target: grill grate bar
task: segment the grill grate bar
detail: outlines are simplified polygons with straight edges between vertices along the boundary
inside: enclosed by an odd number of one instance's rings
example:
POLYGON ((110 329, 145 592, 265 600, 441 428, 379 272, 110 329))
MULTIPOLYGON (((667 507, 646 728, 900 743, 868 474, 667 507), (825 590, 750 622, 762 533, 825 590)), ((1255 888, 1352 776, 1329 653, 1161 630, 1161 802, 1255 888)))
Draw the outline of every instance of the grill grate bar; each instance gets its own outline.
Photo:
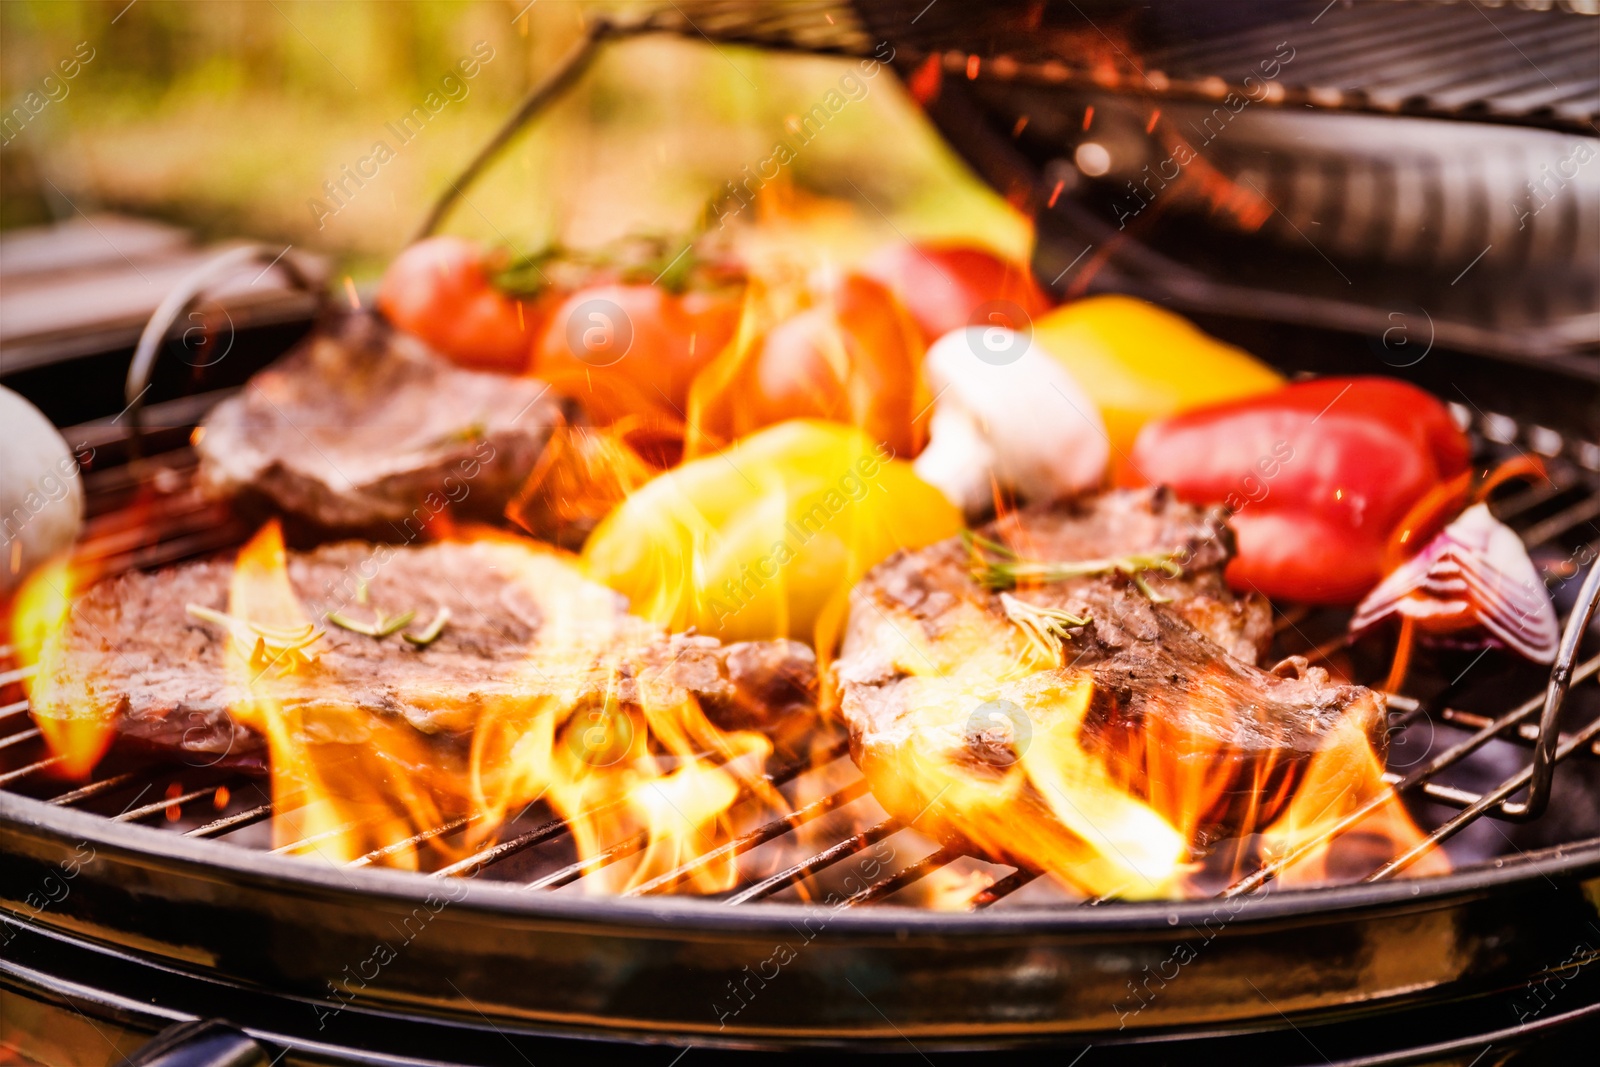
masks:
POLYGON ((1575 478, 1559 470, 1547 472, 1547 479, 1494 502, 1492 509, 1497 518, 1508 523, 1535 508, 1543 505, 1571 491, 1580 484, 1575 478))
POLYGON ((43 735, 38 728, 29 728, 0 739, 0 750, 19 745, 35 740, 43 735))
MULTIPOLYGON (((1534 774, 1531 764, 1447 821, 1426 838, 1367 877, 1364 881, 1373 882, 1385 880, 1404 870, 1432 849, 1452 837, 1479 816, 1497 807, 1503 807, 1507 799, 1528 784, 1534 774)), ((1556 749, 1555 759, 1558 763, 1578 747, 1589 744, 1600 737, 1600 719, 1597 719, 1556 749)))
MULTIPOLYGON (((434 877, 457 876, 472 876, 486 867, 516 854, 532 846, 557 837, 567 829, 566 822, 558 816, 534 829, 497 844, 433 872, 434 877)), ((620 800, 587 813, 590 817, 603 814, 621 805, 620 800)))
POLYGON ((145 776, 140 772, 128 772, 93 782, 53 798, 48 803, 59 806, 68 806, 130 784, 145 776))
POLYGON ((842 901, 841 906, 852 907, 873 903, 921 880, 936 870, 945 866, 962 856, 961 851, 948 847, 942 847, 896 873, 881 880, 861 890, 842 901))
POLYGON ((24 713, 28 710, 29 704, 26 699, 7 705, 0 705, 0 721, 16 715, 24 713))
POLYGON ((8 785, 13 782, 21 780, 39 771, 59 765, 65 760, 65 756, 54 755, 24 766, 13 771, 0 774, 0 786, 8 785))
POLYGON ((186 792, 169 798, 165 798, 127 811, 111 818, 115 822, 133 822, 184 804, 189 803, 209 795, 215 795, 217 790, 223 786, 213 785, 186 792))
POLYGON ((216 820, 185 832, 184 836, 200 838, 209 838, 229 831, 258 823, 268 818, 273 814, 274 808, 270 802, 216 820))
POLYGON ((634 896, 647 895, 671 889, 689 877, 696 871, 729 855, 739 855, 795 829, 800 826, 866 795, 869 790, 865 779, 861 778, 842 789, 734 839, 628 891, 625 895, 634 896))
POLYGON ((1425 782, 1422 787, 1424 793, 1432 799, 1463 808, 1477 804, 1482 798, 1482 794, 1436 782, 1425 782))
POLYGON ((972 910, 981 910, 989 907, 1000 900, 1029 884, 1040 876, 1040 872, 1020 868, 1000 879, 976 895, 970 905, 972 910))
POLYGON ((474 816, 462 816, 450 820, 440 826, 434 827, 392 844, 372 851, 350 862, 347 866, 354 867, 367 866, 379 860, 460 829, 475 821, 474 816))
POLYGON ((1524 531, 1524 540, 1531 547, 1553 540, 1579 524, 1591 521, 1600 515, 1600 494, 1592 494, 1524 531))
POLYGON ((525 888, 532 890, 555 889, 569 884, 644 849, 649 840, 648 832, 641 831, 593 855, 568 865, 527 884, 525 888))
MULTIPOLYGON (((526 889, 537 890, 560 888, 642 850, 649 843, 649 833, 640 831, 591 856, 579 860, 527 884, 526 889)), ((803 772, 810 765, 807 761, 793 769, 791 777, 803 772)), ((794 818, 798 813, 791 811, 780 823, 794 818)), ((770 783, 775 780, 775 776, 765 776, 770 783)))
MULTIPOLYGON (((1447 709, 1440 715, 1446 722, 1469 729, 1480 729, 1494 721, 1488 717, 1474 713, 1460 711, 1453 709, 1447 709)), ((1540 733, 1537 724, 1525 722, 1518 725, 1514 730, 1502 731, 1500 737, 1525 745, 1530 746, 1537 742, 1540 733)), ((1600 757, 1600 740, 1597 740, 1586 752, 1600 757)))
MULTIPOLYGON (((1525 702, 1393 783, 1397 793, 1426 781, 1441 770, 1461 760, 1508 728, 1513 727, 1543 708, 1545 697, 1540 695, 1525 702)), ((1314 848, 1319 847, 1354 826, 1373 812, 1388 799, 1388 794, 1380 794, 1342 818, 1325 831, 1299 844, 1227 888, 1221 895, 1225 898, 1253 891, 1314 848)), ((1600 656, 1595 656, 1585 662, 1573 672, 1571 683, 1575 685, 1600 672, 1600 656)), ((1417 846, 1425 852, 1443 841, 1437 830, 1417 846)), ((1531 778, 1531 767, 1523 772, 1531 778)))
POLYGON ((359 820, 350 820, 339 825, 301 839, 270 849, 270 854, 277 855, 287 854, 302 848, 335 838, 352 830, 361 828, 364 824, 359 820))
POLYGON ((746 888, 726 899, 725 904, 738 905, 769 896, 804 878, 851 856, 902 828, 902 823, 891 817, 836 844, 809 858, 746 888))
POLYGON ((37 670, 32 666, 25 666, 4 672, 0 672, 0 687, 14 684, 31 678, 37 670))
MULTIPOLYGON (((435 877, 462 875, 473 876, 484 868, 570 830, 568 821, 558 817, 516 837, 489 847, 432 873, 435 877)), ((797 777, 813 765, 812 759, 796 761, 760 778, 768 785, 780 785, 797 777)), ((818 753, 816 758, 818 765, 837 759, 848 751, 848 739, 842 738, 818 753)), ((628 803, 623 799, 605 804, 581 814, 579 819, 589 819, 610 813, 628 803)))

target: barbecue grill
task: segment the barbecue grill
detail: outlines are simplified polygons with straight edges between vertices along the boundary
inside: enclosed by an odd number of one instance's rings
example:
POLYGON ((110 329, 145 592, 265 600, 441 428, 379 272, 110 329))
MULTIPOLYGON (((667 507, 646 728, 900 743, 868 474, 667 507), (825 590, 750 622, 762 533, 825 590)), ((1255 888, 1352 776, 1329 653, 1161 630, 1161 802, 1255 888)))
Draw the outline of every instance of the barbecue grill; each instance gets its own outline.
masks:
MULTIPOLYGON (((19 668, 0 667, 0 1007, 17 1019, 82 1016, 108 1040, 186 1023, 160 1046, 169 1063, 330 1062, 507 1062, 507 1043, 533 1063, 593 1057, 595 1039, 628 1043, 640 1063, 839 1046, 910 1058, 978 1058, 998 1047, 1046 1047, 1094 1062, 1206 1062, 1227 1054, 1269 1062, 1535 1062, 1600 1026, 1600 699, 1596 648, 1582 647, 1600 591, 1600 390, 1593 267, 1530 240, 1515 263, 1481 262, 1488 285, 1469 299, 1410 283, 1403 321, 1428 339, 1422 358, 1395 343, 1385 289, 1398 233, 1487 194, 1474 177, 1418 179, 1419 206, 1371 220, 1334 253, 1362 282, 1340 287, 1321 254, 1282 235, 1162 210, 1126 236, 1097 177, 1076 163, 1086 108, 1143 115, 1221 101, 1268 46, 1307 26, 1266 121, 1450 122, 1454 138, 1593 135, 1600 84, 1599 21, 1564 6, 1238 3, 1220 26, 1185 3, 1148 17, 1122 3, 1072 3, 834 5, 681 4, 597 29, 508 126, 507 138, 612 35, 665 30, 763 46, 869 56, 883 40, 947 137, 993 184, 1040 214, 1039 276, 1062 291, 1132 290, 1188 311, 1210 331, 1296 371, 1383 372, 1412 379, 1446 398, 1486 464, 1526 451, 1547 459, 1547 480, 1494 498, 1550 576, 1567 628, 1553 673, 1442 654, 1422 664, 1391 708, 1390 780, 1428 836, 1412 855, 1356 866, 1336 888, 1280 889, 1273 868, 1245 872, 1211 899, 1163 902, 1076 899, 1036 872, 965 859, 890 817, 872 799, 839 738, 821 740, 823 756, 769 771, 792 811, 753 817, 726 848, 740 856, 740 884, 714 899, 684 895, 682 867, 617 898, 584 895, 584 880, 638 852, 633 837, 577 862, 564 824, 535 807, 508 824, 492 846, 420 874, 380 869, 376 853, 340 867, 271 849, 267 785, 239 771, 114 755, 86 782, 62 782, 27 714, 19 668), (1423 849, 1444 849, 1453 874, 1402 878, 1423 849), (1205 255, 1278 264, 1277 279, 1212 268, 1205 255), (1097 34, 1113 46, 1108 64, 1088 64, 1072 47, 1097 34), (1550 85, 1506 65, 1512 48, 1549 70, 1550 85), (1196 233, 1211 233, 1228 255, 1196 247, 1196 233)), ((133 421, 116 415, 62 431, 93 449, 84 555, 108 573, 202 557, 238 546, 251 528, 194 488, 190 431, 218 394, 150 401, 133 421)), ((1277 638, 1282 652, 1343 656, 1338 612, 1289 615, 1277 638)), ((1568 249, 1595 240, 1595 202, 1571 196, 1568 249)), ((1232 127, 1218 149, 1273 141, 1272 126, 1232 127)), ((462 834, 459 820, 420 833, 413 843, 462 834)), ((1279 143, 1287 184, 1306 161, 1279 143)), ((1326 193, 1349 192, 1354 165, 1326 193)))

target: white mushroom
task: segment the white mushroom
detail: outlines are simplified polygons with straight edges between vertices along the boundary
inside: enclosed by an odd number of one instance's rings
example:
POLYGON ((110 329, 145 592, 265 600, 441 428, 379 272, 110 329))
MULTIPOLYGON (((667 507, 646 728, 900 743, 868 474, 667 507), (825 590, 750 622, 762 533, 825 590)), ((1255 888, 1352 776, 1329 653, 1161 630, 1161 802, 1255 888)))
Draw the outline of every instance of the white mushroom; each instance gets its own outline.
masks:
POLYGON ((1109 441, 1096 405, 1058 362, 1031 346, 1029 335, 1000 327, 971 327, 945 335, 928 350, 924 372, 936 400, 930 424, 930 443, 914 463, 916 474, 940 490, 970 517, 981 515, 993 502, 995 484, 1030 501, 1051 501, 1100 486, 1109 458, 1109 441))
POLYGON ((0 420, 5 442, 0 452, 0 595, 10 595, 32 568, 71 547, 82 525, 83 503, 77 460, 59 433, 39 410, 13 391, 0 386, 0 420))

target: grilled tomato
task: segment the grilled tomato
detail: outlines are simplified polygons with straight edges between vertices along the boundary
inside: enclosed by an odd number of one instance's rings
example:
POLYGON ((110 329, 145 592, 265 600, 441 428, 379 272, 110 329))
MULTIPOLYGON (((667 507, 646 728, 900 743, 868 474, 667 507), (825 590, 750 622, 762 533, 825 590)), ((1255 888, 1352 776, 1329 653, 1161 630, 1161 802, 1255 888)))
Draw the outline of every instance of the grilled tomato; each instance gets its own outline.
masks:
POLYGON ((519 374, 526 369, 530 340, 537 332, 538 306, 535 302, 519 300, 494 286, 492 257, 476 242, 454 236, 438 236, 422 240, 401 252, 385 273, 377 298, 378 307, 391 324, 421 339, 433 349, 461 366, 519 374))

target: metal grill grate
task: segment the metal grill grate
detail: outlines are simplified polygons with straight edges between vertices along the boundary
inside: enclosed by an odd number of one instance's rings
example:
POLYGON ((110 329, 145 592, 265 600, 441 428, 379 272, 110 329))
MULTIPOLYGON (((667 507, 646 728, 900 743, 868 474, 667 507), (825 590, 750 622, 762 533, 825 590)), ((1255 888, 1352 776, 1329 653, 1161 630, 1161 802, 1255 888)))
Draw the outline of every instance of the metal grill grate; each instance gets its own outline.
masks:
POLYGON ((1600 117, 1600 18, 1584 3, 1480 4, 1462 0, 1410 3, 1381 0, 1266 0, 1227 6, 1181 0, 1151 7, 1102 0, 1068 4, 1023 2, 929 4, 926 0, 881 0, 857 5, 819 0, 757 5, 736 0, 688 0, 653 10, 634 28, 768 48, 869 56, 880 41, 890 41, 908 67, 932 57, 951 75, 1189 100, 1217 101, 1258 84, 1258 65, 1285 42, 1294 47, 1294 63, 1266 103, 1284 106, 1514 123, 1593 135, 1600 117))
MULTIPOLYGON (((791 800, 793 809, 779 816, 753 811, 747 826, 718 848, 629 890, 632 897, 674 892, 701 867, 721 861, 765 857, 742 868, 740 883, 721 898, 731 906, 775 898, 820 895, 817 888, 882 841, 899 841, 893 861, 845 883, 844 906, 915 902, 930 874, 964 868, 971 887, 956 904, 972 911, 992 907, 1038 880, 1037 872, 981 863, 924 838, 879 808, 849 759, 845 739, 837 733, 819 741, 814 757, 770 772, 764 780, 791 800)), ((256 848, 271 848, 265 824, 275 812, 263 780, 233 770, 182 768, 112 758, 87 784, 65 784, 46 773, 58 763, 29 719, 19 686, 28 672, 10 664, 11 649, 0 647, 0 705, 0 787, 56 805, 98 811, 114 821, 165 824, 188 836, 256 848)), ((223 508, 202 499, 192 483, 195 459, 183 432, 165 430, 157 435, 180 445, 142 462, 86 474, 89 518, 82 551, 109 573, 203 556, 236 545, 249 532, 223 508)), ((1463 736, 1420 765, 1385 776, 1416 807, 1424 800, 1454 808, 1413 851, 1368 873, 1367 881, 1387 880, 1485 815, 1507 818, 1518 814, 1513 798, 1528 787, 1536 761, 1524 754, 1516 760, 1520 768, 1489 789, 1473 790, 1446 781, 1448 771, 1488 746, 1537 752, 1545 738, 1554 764, 1600 754, 1600 717, 1571 733, 1545 737, 1540 728, 1541 693, 1493 716, 1444 706, 1449 688, 1430 702, 1397 695, 1389 699, 1396 729, 1425 718, 1463 736)), ((1596 532, 1576 541, 1592 560, 1600 535, 1591 522, 1600 512, 1600 482, 1594 446, 1561 440, 1545 430, 1524 431, 1500 416, 1479 415, 1475 427, 1487 450, 1521 449, 1525 443, 1553 456, 1550 482, 1501 499, 1496 510, 1535 546, 1573 539, 1579 527, 1596 532)), ((483 877, 519 883, 534 891, 558 891, 640 852, 643 836, 626 836, 586 859, 573 860, 569 825, 556 817, 523 814, 491 845, 431 872, 438 877, 483 877)), ((353 866, 369 866, 396 851, 462 832, 470 820, 460 817, 355 860, 353 866)), ((67 432, 73 441, 95 434, 101 454, 115 454, 127 444, 116 430, 88 428, 67 432)), ((1274 876, 1296 853, 1235 882, 1224 895, 1245 892, 1274 876)), ((1575 665, 1569 681, 1582 684, 1600 672, 1600 654, 1575 665)), ((316 845, 312 838, 271 850, 284 853, 316 845)), ((1354 823, 1360 812, 1328 831, 1333 837, 1354 823)), ((1334 639, 1312 654, 1325 654, 1340 643, 1334 639)))

